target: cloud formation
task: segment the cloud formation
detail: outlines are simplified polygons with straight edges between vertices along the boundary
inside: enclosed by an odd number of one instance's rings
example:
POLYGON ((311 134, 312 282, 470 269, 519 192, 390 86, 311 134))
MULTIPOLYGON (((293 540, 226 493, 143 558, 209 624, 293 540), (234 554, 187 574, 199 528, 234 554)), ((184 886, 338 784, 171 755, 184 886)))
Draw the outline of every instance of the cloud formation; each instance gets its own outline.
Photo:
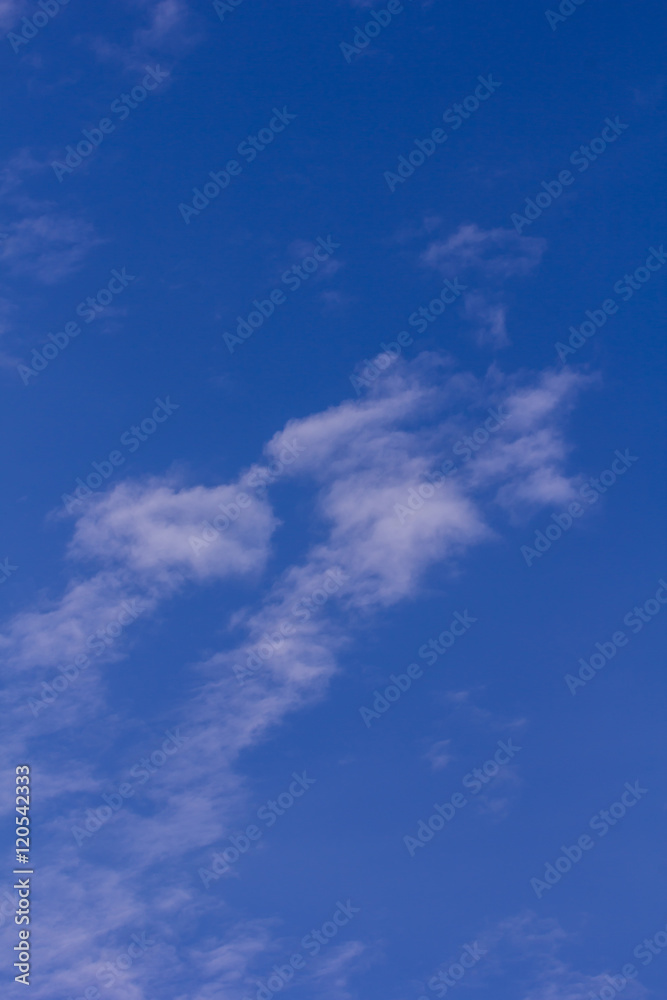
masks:
MULTIPOLYGON (((169 477, 122 483, 87 506, 76 520, 68 559, 77 569, 61 597, 17 614, 7 622, 0 645, 17 681, 9 706, 22 750, 57 726, 77 727, 76 766, 68 767, 66 750, 52 760, 54 774, 77 774, 57 786, 48 833, 51 849, 43 883, 46 899, 58 899, 45 975, 65 994, 77 990, 127 937, 147 926, 162 943, 106 994, 142 1000, 155 997, 155 983, 176 983, 195 963, 206 980, 196 992, 196 1000, 213 1000, 223 975, 229 996, 242 1000, 266 943, 266 926, 241 927, 230 920, 221 898, 198 887, 196 872, 222 839, 242 823, 249 790, 237 767, 240 753, 264 741, 289 714, 321 698, 357 628, 376 611, 417 596, 427 570, 440 563, 459 565, 469 547, 492 542, 505 519, 526 507, 558 503, 571 488, 563 423, 583 380, 569 371, 505 376, 493 367, 483 379, 453 370, 450 362, 434 354, 388 371, 367 396, 290 422, 269 441, 255 472, 298 446, 298 461, 283 467, 282 478, 307 496, 315 538, 301 558, 268 581, 263 581, 279 521, 266 496, 258 497, 205 548, 198 550, 190 542, 220 510, 235 502, 243 481, 212 487, 180 485, 169 477), (138 598, 146 604, 145 620, 188 585, 204 586, 232 576, 254 581, 262 588, 255 603, 238 607, 222 632, 220 650, 201 657, 177 716, 144 721, 135 731, 130 716, 115 735, 105 718, 105 671, 126 652, 122 638, 66 703, 32 720, 26 718, 25 697, 44 673, 78 651, 89 633, 124 600, 138 598), (70 830, 108 786, 93 764, 81 766, 88 746, 96 759, 101 742, 118 758, 140 757, 163 725, 182 725, 188 745, 147 783, 139 805, 130 801, 89 844, 75 845, 70 830), (508 417, 496 433, 402 525, 394 509, 451 454, 453 444, 475 429, 490 407, 503 407, 508 417), (177 956, 168 950, 177 931, 181 935, 192 913, 225 915, 224 928, 207 936, 206 959, 182 944, 177 956), (240 665, 248 674, 240 684, 236 671, 240 665)), ((362 957, 364 945, 347 943, 321 966, 336 996, 346 996, 344 967, 362 957)), ((6 748, 8 763, 15 758, 16 745, 6 748)))
POLYGON ((525 277, 538 267, 546 250, 546 239, 524 236, 509 228, 482 229, 475 224, 463 224, 449 238, 432 240, 421 256, 423 265, 438 271, 443 277, 469 279, 472 287, 463 296, 464 316, 474 327, 474 337, 480 346, 505 347, 509 342, 507 327, 508 298, 506 285, 510 279, 525 277))

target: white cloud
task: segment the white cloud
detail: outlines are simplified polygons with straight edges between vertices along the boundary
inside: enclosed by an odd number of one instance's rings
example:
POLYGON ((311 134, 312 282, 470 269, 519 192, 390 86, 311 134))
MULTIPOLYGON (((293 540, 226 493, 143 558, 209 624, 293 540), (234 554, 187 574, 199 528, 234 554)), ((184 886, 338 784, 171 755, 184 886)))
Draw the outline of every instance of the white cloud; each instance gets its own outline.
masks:
POLYGON ((449 752, 451 740, 446 740, 436 741, 429 749, 425 756, 429 760, 434 771, 441 770, 447 767, 450 762, 456 758, 449 752))
POLYGON ((507 331, 507 295, 505 286, 509 279, 526 276, 539 265, 546 249, 546 240, 536 237, 522 236, 513 229, 499 228, 484 230, 474 224, 464 224, 447 239, 434 239, 420 257, 424 265, 438 271, 444 278, 459 278, 463 284, 468 278, 472 287, 463 294, 463 314, 474 327, 474 336, 479 344, 502 347, 510 343, 507 331))
POLYGON ((95 236, 93 225, 58 212, 45 212, 18 220, 5 225, 6 238, 0 243, 0 261, 8 266, 10 272, 16 275, 27 275, 46 285, 55 284, 78 270, 91 249, 103 241, 95 236))
POLYGON ((476 341, 481 345, 489 345, 497 347, 503 347, 509 344, 506 321, 507 309, 505 305, 499 302, 489 302, 484 294, 470 291, 463 295, 463 309, 465 318, 476 327, 476 341))
POLYGON ((39 716, 38 728, 48 733, 69 726, 81 711, 98 712, 103 704, 103 666, 125 656, 145 620, 168 598, 173 596, 188 581, 200 582, 235 577, 254 577, 261 571, 269 554, 271 536, 277 522, 265 501, 255 498, 233 522, 223 516, 219 504, 229 510, 240 492, 238 484, 215 487, 178 488, 172 480, 153 480, 142 483, 123 483, 97 500, 90 500, 77 522, 69 552, 70 560, 93 561, 105 567, 87 576, 77 573, 57 599, 43 594, 34 608, 15 614, 0 635, 0 647, 6 664, 25 680, 8 688, 3 695, 6 708, 16 713, 15 735, 21 750, 35 723, 25 711, 32 698, 32 712, 39 716), (79 677, 50 711, 38 707, 45 683, 49 684, 61 670, 82 655, 87 657, 85 685, 79 677), (205 521, 218 519, 219 525, 230 525, 197 551, 190 540, 200 538, 205 521))
POLYGON ((33 198, 27 191, 26 182, 46 169, 49 163, 37 159, 31 150, 22 147, 7 159, 0 169, 0 192, 4 205, 4 218, 0 235, 0 262, 11 276, 27 276, 42 284, 53 285, 65 279, 80 269, 91 250, 104 241, 96 235, 93 225, 83 219, 66 213, 52 201, 33 198))
POLYGON ((5 199, 9 196, 21 199, 20 190, 26 177, 39 173, 43 168, 43 164, 36 160, 30 149, 23 147, 10 156, 0 168, 0 195, 5 199))
POLYGON ((126 45, 113 42, 102 36, 97 36, 90 40, 91 47, 100 60, 121 63, 129 72, 139 72, 144 69, 146 61, 152 58, 176 58, 182 56, 192 49, 202 36, 198 26, 200 19, 185 0, 129 0, 133 15, 141 17, 142 25, 133 29, 126 45))
MULTIPOLYGON (((506 976, 506 968, 512 968, 514 978, 519 984, 515 994, 522 1000, 590 1000, 591 994, 596 995, 604 986, 609 987, 607 975, 618 974, 618 968, 598 973, 583 973, 574 969, 560 957, 559 952, 570 937, 555 920, 538 918, 529 910, 501 922, 492 937, 496 942, 490 946, 498 950, 489 963, 493 976, 506 976), (521 964, 517 970, 517 961, 521 964)), ((629 981, 622 995, 629 1000, 646 996, 647 990, 635 981, 629 981)))
POLYGON ((354 976, 367 969, 372 959, 368 946, 364 942, 357 940, 351 940, 330 948, 329 952, 323 952, 318 958, 317 964, 308 978, 316 987, 319 994, 332 1000, 347 1000, 356 994, 349 989, 350 980, 354 976))
POLYGON ((540 505, 560 505, 574 498, 576 478, 565 475, 563 470, 570 448, 562 433, 563 418, 572 410, 576 396, 592 379, 564 369, 559 372, 547 371, 533 384, 516 386, 505 398, 502 408, 509 414, 506 423, 466 468, 472 486, 492 485, 497 488, 495 501, 516 516, 523 510, 540 505))
POLYGON ((28 4, 24 0, 0 0, 0 28, 10 30, 14 29, 20 20, 21 16, 26 12, 28 4))
POLYGON ((252 573, 262 568, 267 557, 269 540, 277 522, 266 502, 244 493, 248 506, 240 508, 236 501, 242 490, 241 484, 208 488, 201 486, 179 489, 175 483, 157 479, 139 483, 125 482, 89 505, 77 522, 71 549, 72 556, 93 558, 122 566, 138 578, 169 585, 180 576, 200 580, 252 573), (233 521, 225 512, 237 513, 233 521))
POLYGON ((268 444, 268 456, 274 456, 292 435, 304 444, 305 456, 287 474, 299 476, 309 473, 319 485, 318 512, 329 529, 328 539, 314 553, 322 564, 339 564, 350 574, 359 603, 390 604, 412 594, 424 569, 434 562, 458 557, 466 548, 492 536, 485 501, 491 490, 494 502, 514 512, 517 507, 539 504, 557 504, 572 496, 572 480, 562 472, 568 452, 562 433, 562 421, 587 379, 570 371, 548 372, 539 377, 507 378, 493 367, 483 382, 459 374, 447 374, 435 356, 424 356, 410 367, 398 367, 378 380, 366 400, 346 403, 306 419, 293 421, 268 444), (395 504, 407 505, 409 488, 415 488, 446 459, 452 457, 452 445, 475 426, 475 409, 487 418, 487 407, 501 405, 508 419, 480 450, 402 526, 396 517, 395 504))
POLYGON ((269 456, 276 455, 292 435, 304 444, 305 454, 292 474, 298 477, 308 472, 318 485, 317 511, 328 529, 328 539, 312 555, 320 565, 340 565, 351 576, 356 605, 391 604, 413 592, 422 569, 431 562, 458 553, 463 547, 486 536, 487 530, 472 500, 454 483, 441 491, 417 517, 401 528, 394 509, 396 503, 405 503, 408 489, 432 468, 437 453, 438 413, 449 400, 450 394, 435 384, 433 376, 440 364, 434 359, 384 377, 367 400, 344 403, 321 414, 288 423, 284 431, 274 437, 267 449, 269 456), (419 382, 428 367, 432 368, 427 381, 419 382), (428 421, 424 429, 416 429, 412 424, 428 421))
MULTIPOLYGON (((95 837, 95 845, 75 849, 70 829, 87 805, 94 808, 109 785, 100 778, 95 795, 91 787, 92 770, 58 786, 60 817, 44 825, 53 861, 63 874, 44 879, 44 907, 50 899, 59 917, 51 929, 51 951, 42 960, 43 979, 65 995, 92 981, 96 966, 131 933, 148 925, 161 941, 170 942, 195 912, 216 918, 199 956, 181 952, 177 959, 154 952, 109 996, 145 1000, 156 995, 156 983, 185 983, 193 967, 211 979, 197 990, 197 1000, 214 1000, 222 979, 231 997, 243 997, 268 945, 264 924, 240 930, 219 894, 198 890, 196 872, 227 835, 242 826, 250 792, 238 771, 239 753, 262 742, 287 715, 323 696, 342 650, 372 611, 417 596, 425 571, 448 560, 454 567, 470 546, 493 539, 498 512, 526 503, 554 503, 567 486, 562 424, 573 394, 583 383, 569 372, 508 378, 493 368, 483 380, 455 371, 435 355, 428 355, 384 374, 368 396, 289 423, 266 445, 266 462, 277 459, 296 440, 302 451, 281 475, 313 492, 312 519, 317 538, 299 563, 285 567, 258 602, 230 617, 227 647, 203 659, 187 696, 164 724, 180 724, 192 741, 146 784, 140 807, 130 802, 95 837), (512 416, 494 439, 404 525, 395 517, 394 505, 439 462, 460 435, 471 431, 489 406, 505 405, 512 416), (248 682, 240 686, 232 669, 254 653, 259 667, 248 682), (328 570, 343 571, 342 585, 325 590, 328 570), (293 627, 290 633, 276 636, 285 621, 293 627)), ((202 585, 232 575, 255 576, 264 567, 277 521, 267 501, 258 499, 204 549, 195 554, 189 538, 243 487, 239 483, 215 487, 182 487, 168 478, 125 483, 88 505, 76 523, 69 557, 94 570, 71 581, 61 598, 13 616, 1 642, 15 672, 15 718, 22 748, 27 747, 29 733, 46 734, 58 724, 77 732, 77 757, 122 735, 125 755, 145 753, 145 725, 138 742, 135 722, 127 718, 110 728, 101 670, 56 708, 27 723, 22 698, 33 691, 34 674, 61 663, 123 598, 139 595, 147 604, 147 616, 187 581, 202 585)), ((346 996, 346 966, 363 958, 362 945, 348 943, 331 952, 321 969, 335 996, 346 996)), ((42 775, 67 773, 66 762, 54 756, 42 775)), ((6 746, 7 761, 16 759, 14 746, 6 746)), ((108 772, 103 777, 117 784, 123 777, 108 772)), ((48 994, 37 986, 36 1000, 48 994)))
POLYGON ((498 228, 490 230, 483 230, 475 224, 462 224, 456 232, 447 239, 433 241, 422 255, 422 262, 440 271, 445 276, 453 277, 462 269, 473 268, 479 270, 488 277, 506 278, 527 275, 538 266, 546 249, 546 239, 520 235, 513 229, 498 228))
MULTIPOLYGON (((608 975, 618 975, 619 967, 600 972, 579 972, 561 958, 560 951, 575 938, 567 933, 557 921, 551 918, 541 918, 528 909, 500 921, 494 926, 474 936, 474 940, 485 953, 468 973, 461 986, 493 995, 496 984, 511 982, 514 996, 519 1000, 596 1000, 604 986, 609 993, 608 975)), ((629 981, 622 992, 626 1000, 642 1000, 649 992, 636 981, 629 981)), ((440 966, 432 971, 446 971, 455 956, 451 954, 444 957, 440 966)))

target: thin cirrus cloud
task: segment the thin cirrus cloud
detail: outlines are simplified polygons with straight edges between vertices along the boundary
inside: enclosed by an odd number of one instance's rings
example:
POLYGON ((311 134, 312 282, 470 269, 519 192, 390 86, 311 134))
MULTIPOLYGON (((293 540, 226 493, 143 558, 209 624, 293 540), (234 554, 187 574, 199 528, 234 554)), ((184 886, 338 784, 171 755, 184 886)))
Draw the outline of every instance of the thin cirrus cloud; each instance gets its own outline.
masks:
POLYGON ((28 216, 6 225, 6 237, 0 244, 0 260, 8 269, 11 274, 29 277, 42 284, 53 285, 68 277, 82 266, 91 249, 102 242, 95 234, 93 226, 89 223, 56 211, 48 211, 28 216))
MULTIPOLYGON (((575 935, 568 932, 556 919, 540 917, 532 910, 523 910, 498 921, 494 926, 482 930, 477 938, 478 946, 486 952, 474 968, 466 974, 466 984, 473 990, 493 990, 496 983, 512 982, 514 996, 519 1000, 588 1000, 599 995, 603 987, 609 992, 608 975, 616 974, 618 970, 613 969, 597 972, 582 972, 576 969, 562 957, 563 949, 575 939, 575 935)), ((629 980, 622 993, 629 1000, 641 1000, 649 994, 640 982, 629 980)), ((442 968, 446 970, 452 958, 444 955, 442 968)))
MULTIPOLYGON (((43 981, 67 994, 93 978, 94 970, 134 932, 148 926, 161 944, 107 996, 147 1000, 198 970, 197 1000, 211 1000, 219 994, 221 967, 228 968, 228 996, 241 1000, 266 962, 266 927, 240 932, 220 898, 197 885, 196 871, 220 840, 242 824, 251 790, 238 768, 239 753, 262 742, 289 714, 322 698, 357 625, 374 612, 417 594, 426 571, 437 562, 459 563, 470 546, 493 541, 514 494, 535 504, 554 504, 569 481, 565 468, 564 422, 572 399, 585 383, 568 371, 506 377, 493 368, 483 380, 457 371, 438 355, 426 355, 386 373, 367 396, 291 422, 268 442, 263 456, 268 464, 296 442, 299 457, 285 472, 297 489, 310 489, 312 518, 319 538, 299 562, 285 568, 257 601, 229 616, 225 648, 203 657, 193 677, 192 692, 168 718, 138 723, 125 711, 117 730, 108 728, 107 660, 100 661, 85 683, 32 723, 30 732, 46 734, 59 725, 77 731, 77 750, 64 746, 48 765, 58 774, 76 773, 69 784, 61 779, 51 803, 54 815, 45 825, 50 853, 41 876, 47 918, 43 981), (146 787, 140 812, 130 803, 88 844, 75 848, 70 831, 88 805, 98 803, 90 788, 97 781, 99 794, 121 779, 97 768, 103 744, 111 761, 138 759, 163 725, 181 725, 190 741, 146 787), (460 434, 476 426, 477 414, 500 404, 512 415, 487 447, 486 467, 473 459, 402 526, 393 511, 412 485, 440 463, 460 434), (295 626, 246 682, 239 685, 233 667, 246 663, 266 634, 275 635, 286 620, 295 626), (307 622, 295 621, 294 604, 321 588, 328 571, 340 572, 342 584, 307 622), (199 950, 184 943, 192 913, 209 915, 220 929, 208 932, 206 951, 212 961, 208 983, 199 950), (86 769, 66 767, 69 756, 83 757, 91 756, 86 769), (540 467, 551 490, 534 484, 540 467)), ((77 570, 61 600, 13 616, 4 631, 1 646, 17 677, 11 705, 21 747, 30 746, 24 701, 36 682, 80 647, 83 638, 126 597, 141 597, 149 618, 165 600, 177 597, 185 582, 202 586, 227 577, 258 578, 267 563, 278 521, 267 499, 256 499, 236 522, 197 553, 189 543, 222 502, 228 505, 240 485, 185 488, 166 478, 126 482, 88 506, 76 521, 69 556, 77 570)), ((332 952, 320 968, 328 987, 344 996, 346 966, 364 958, 362 944, 332 952)), ((127 652, 122 638, 111 658, 127 652)))
POLYGON ((434 771, 445 769, 455 758, 449 751, 451 739, 435 741, 424 756, 430 761, 431 766, 434 771))
MULTIPOLYGON (((324 539, 312 547, 305 562, 286 568, 258 607, 237 614, 234 625, 246 627, 248 648, 300 599, 320 587, 328 571, 341 571, 344 582, 332 604, 356 616, 413 596, 426 569, 435 562, 460 559, 468 547, 493 538, 499 513, 562 503, 572 495, 573 481, 563 470, 568 451, 561 427, 575 395, 587 381, 569 370, 508 379, 493 368, 484 380, 451 371, 439 356, 427 355, 385 376, 369 396, 290 423, 266 445, 268 462, 296 442, 302 453, 283 476, 314 483, 313 511, 324 530, 324 539), (396 517, 396 504, 406 505, 410 492, 451 456, 452 444, 474 425, 476 409, 484 414, 490 405, 501 405, 508 418, 487 445, 435 490, 432 497, 402 525, 396 517)), ((102 564, 92 575, 74 577, 61 598, 44 607, 15 615, 0 642, 6 656, 20 668, 50 667, 76 652, 87 634, 110 616, 122 599, 138 596, 152 608, 190 581, 201 583, 231 575, 254 575, 264 567, 277 521, 266 500, 255 499, 231 527, 204 546, 191 544, 205 523, 236 496, 241 482, 225 486, 180 488, 169 480, 151 480, 141 483, 125 482, 89 505, 77 521, 69 551, 70 559, 102 564)), ((329 672, 331 644, 322 645, 311 625, 286 644, 286 655, 276 655, 269 670, 307 677, 329 672), (295 654, 307 635, 307 649, 295 654)), ((212 663, 243 654, 244 647, 230 654, 218 653, 212 663)))
POLYGON ((509 345, 510 339, 507 330, 508 296, 506 287, 508 280, 527 276, 539 265, 546 250, 546 240, 536 237, 522 236, 512 229, 500 228, 485 230, 474 224, 463 224, 449 237, 432 241, 421 256, 422 264, 439 272, 444 277, 459 278, 463 284, 469 279, 469 288, 463 295, 463 314, 474 329, 473 336, 479 345, 500 348, 509 345))
POLYGON ((17 23, 21 17, 26 11, 28 6, 25 0, 0 0, 0 28, 11 30, 17 23))
POLYGON ((104 242, 96 233, 93 225, 84 219, 64 212, 51 201, 33 198, 28 191, 29 180, 45 170, 48 164, 36 158, 32 150, 21 148, 10 156, 0 169, 0 193, 4 206, 4 216, 0 241, 0 263, 10 277, 25 277, 44 285, 53 285, 66 279, 82 267, 92 249, 104 242))
POLYGON ((241 487, 237 486, 181 488, 165 480, 122 484, 96 501, 92 500, 77 522, 69 551, 69 558, 103 563, 106 567, 82 579, 78 573, 58 601, 44 599, 42 607, 16 615, 0 639, 0 647, 10 665, 24 669, 52 667, 84 651, 86 637, 110 620, 123 600, 138 599, 151 611, 188 581, 201 581, 255 573, 261 569, 268 555, 269 540, 277 522, 265 502, 258 500, 233 529, 221 534, 219 542, 197 554, 189 539, 201 536, 203 522, 220 514, 219 505, 231 503, 241 487))
POLYGON ((200 18, 185 0, 131 0, 128 22, 132 23, 136 19, 142 22, 133 27, 126 42, 111 41, 107 36, 98 34, 87 40, 90 47, 100 61, 121 64, 125 70, 133 72, 143 70, 147 59, 161 57, 177 58, 186 54, 201 38, 200 18))
POLYGON ((576 372, 543 372, 538 378, 506 377, 493 367, 482 382, 466 374, 448 372, 447 362, 435 355, 423 355, 416 363, 378 380, 371 395, 356 403, 346 403, 300 421, 292 421, 270 443, 266 451, 273 457, 292 436, 300 440, 305 453, 286 474, 294 476, 310 475, 321 485, 316 504, 320 515, 330 526, 329 538, 316 553, 323 563, 338 563, 350 574, 358 599, 384 605, 410 595, 422 570, 433 561, 453 557, 492 534, 490 512, 501 507, 512 511, 516 505, 557 504, 572 495, 572 480, 562 470, 569 450, 561 428, 577 394, 588 382, 576 372), (452 456, 452 447, 475 423, 474 410, 486 417, 488 406, 501 405, 507 418, 475 458, 462 466, 415 515, 398 525, 394 505, 407 503, 409 491, 452 456), (490 511, 483 508, 491 500, 490 511))

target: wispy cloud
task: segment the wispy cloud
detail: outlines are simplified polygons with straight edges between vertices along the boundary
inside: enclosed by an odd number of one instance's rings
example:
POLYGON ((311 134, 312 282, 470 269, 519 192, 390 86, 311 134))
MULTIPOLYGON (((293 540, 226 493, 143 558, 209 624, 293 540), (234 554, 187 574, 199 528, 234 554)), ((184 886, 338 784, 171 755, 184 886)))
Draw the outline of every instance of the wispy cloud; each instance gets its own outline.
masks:
POLYGON ((0 28, 11 30, 17 23, 26 11, 28 6, 25 0, 0 0, 0 28))
MULTIPOLYGON (((299 561, 282 571, 260 598, 230 617, 223 649, 203 657, 193 676, 191 693, 164 724, 181 724, 192 742, 146 785, 140 811, 130 802, 95 836, 95 845, 75 846, 69 827, 77 823, 97 779, 99 794, 107 787, 93 766, 67 769, 67 746, 46 765, 62 776, 72 770, 72 781, 56 785, 53 820, 45 825, 50 844, 44 891, 59 902, 49 931, 52 948, 43 958, 45 979, 67 995, 91 980, 99 963, 133 931, 148 925, 159 941, 170 944, 196 914, 227 914, 223 900, 197 888, 196 867, 241 821, 250 791, 237 767, 241 752, 260 743, 291 713, 322 697, 356 628, 377 610, 416 596, 427 568, 444 559, 459 563, 469 547, 494 538, 494 511, 512 506, 511 496, 549 504, 568 484, 561 424, 572 394, 582 386, 570 372, 505 377, 493 369, 485 379, 454 372, 435 355, 427 355, 387 376, 371 395, 289 423, 266 445, 263 461, 271 462, 297 440, 303 452, 285 472, 296 488, 310 490, 311 517, 319 538, 299 561), (474 427, 476 409, 503 402, 514 417, 514 429, 508 419, 494 460, 474 462, 405 530, 394 517, 393 503, 420 474, 429 471, 464 427, 474 427), (233 668, 266 641, 261 665, 249 682, 239 686, 233 668), (322 583, 328 569, 343 572, 345 583, 328 599, 322 583), (296 605, 320 592, 308 615, 295 616, 296 605), (76 863, 77 879, 67 877, 76 863)), ((128 595, 144 600, 147 618, 184 587, 237 576, 252 580, 265 568, 277 520, 267 500, 258 500, 205 550, 194 552, 189 539, 222 503, 228 505, 241 485, 182 487, 170 479, 126 482, 87 506, 76 522, 69 555, 77 569, 63 596, 12 617, 4 630, 2 649, 16 677, 7 709, 16 722, 16 742, 5 748, 8 763, 30 746, 31 736, 74 727, 77 733, 77 756, 122 739, 112 757, 141 756, 146 727, 125 719, 115 735, 99 721, 106 718, 105 670, 126 651, 122 639, 68 698, 35 721, 26 716, 25 699, 39 679, 78 650, 88 634, 128 595)), ((177 955, 156 948, 107 995, 142 1000, 156 996, 156 981, 169 984, 169 996, 191 995, 185 984, 193 965, 211 976, 198 987, 197 998, 213 1000, 223 975, 231 998, 247 995, 268 930, 263 924, 242 928, 226 915, 221 930, 207 933, 203 956, 182 947, 177 955)), ((346 997, 347 969, 363 959, 363 945, 347 942, 326 956, 320 977, 329 983, 332 996, 346 997)), ((37 1000, 48 994, 37 985, 37 1000)))
POLYGON ((456 758, 450 752, 451 739, 443 740, 437 741, 430 747, 425 756, 429 760, 434 771, 441 770, 447 767, 450 762, 456 758))
POLYGON ((92 224, 55 211, 24 218, 6 225, 7 238, 0 242, 0 262, 6 265, 11 273, 30 277, 46 285, 55 284, 69 276, 80 268, 91 249, 102 242, 96 235, 92 224))
POLYGON ((202 36, 201 20, 185 0, 128 0, 131 12, 127 23, 139 18, 141 23, 131 29, 125 42, 121 43, 99 34, 88 40, 89 44, 100 61, 120 64, 128 71, 137 72, 143 69, 147 60, 159 58, 175 59, 183 56, 195 46, 202 36))
MULTIPOLYGON (((556 919, 542 918, 530 910, 523 910, 486 927, 474 936, 475 944, 483 954, 461 984, 464 988, 492 995, 498 984, 511 982, 513 995, 520 1000, 591 1000, 600 996, 600 991, 606 988, 602 995, 612 995, 608 976, 618 975, 619 967, 586 972, 581 972, 563 959, 562 953, 566 946, 574 942, 577 935, 566 931, 556 919)), ((647 989, 636 981, 628 981, 622 994, 630 1000, 641 1000, 648 995, 647 989)), ((451 952, 433 972, 446 972, 456 954, 451 952)), ((417 990, 424 984, 415 984, 417 990)))
MULTIPOLYGON (((489 985, 497 978, 505 978, 510 970, 515 987, 515 995, 523 1000, 590 1000, 591 995, 597 996, 604 986, 609 991, 608 975, 618 975, 618 968, 586 973, 576 970, 562 958, 560 953, 573 936, 567 933, 557 921, 549 918, 538 918, 532 911, 524 911, 500 922, 487 938, 488 955, 479 966, 479 975, 484 985, 489 985)), ((641 984, 630 980, 622 993, 630 1000, 646 997, 648 991, 641 984)))
POLYGON ((506 283, 513 278, 525 277, 539 265, 546 249, 546 242, 543 238, 522 236, 511 229, 500 228, 484 230, 474 224, 464 224, 453 234, 446 238, 433 240, 421 256, 422 263, 447 277, 469 278, 474 287, 463 296, 465 318, 473 325, 475 338, 480 345, 502 347, 508 345, 507 320, 508 305, 506 283))
POLYGON ((46 168, 48 164, 39 161, 31 150, 22 148, 8 158, 0 169, 0 192, 4 206, 0 244, 0 263, 8 275, 26 277, 45 285, 52 285, 66 279, 81 267, 91 250, 103 242, 90 223, 82 218, 67 213, 49 200, 35 198, 29 193, 28 182, 46 168))

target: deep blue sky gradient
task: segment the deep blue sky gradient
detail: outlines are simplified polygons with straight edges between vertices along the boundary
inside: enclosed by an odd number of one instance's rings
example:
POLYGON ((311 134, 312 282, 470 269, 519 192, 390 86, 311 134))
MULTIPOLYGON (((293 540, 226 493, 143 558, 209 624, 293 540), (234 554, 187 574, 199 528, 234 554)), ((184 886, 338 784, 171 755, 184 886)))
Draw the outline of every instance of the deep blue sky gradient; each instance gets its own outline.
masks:
MULTIPOLYGON (((101 996, 149 1000, 254 999, 260 981, 349 898, 361 911, 289 986, 294 996, 404 1000, 433 995, 426 980, 474 941, 487 941, 488 954, 457 988, 483 1000, 590 1000, 629 961, 641 970, 626 998, 659 997, 667 974, 667 954, 642 967, 634 946, 664 928, 664 610, 573 697, 563 679, 623 625, 624 615, 653 596, 665 574, 664 267, 624 304, 612 286, 667 241, 664 205, 664 11, 659 3, 588 0, 553 31, 539 3, 411 3, 349 64, 340 50, 374 8, 341 1, 278 4, 246 0, 223 20, 205 0, 149 0, 84 7, 73 0, 18 53, 3 40, 2 257, 3 392, 2 556, 18 567, 2 587, 7 712, 3 788, 7 806, 3 885, 11 886, 14 766, 26 762, 34 768, 35 875, 33 997, 77 998, 134 933, 150 929, 160 943, 101 996), (236 481, 284 426, 345 403, 360 407, 382 387, 356 392, 349 378, 403 329, 415 336, 394 369, 443 392, 454 372, 537 385, 544 372, 563 373, 554 345, 611 296, 621 308, 569 361, 582 385, 553 420, 566 445, 558 469, 576 487, 609 467, 617 448, 639 457, 627 473, 530 568, 520 553, 565 505, 554 498, 502 507, 487 493, 479 503, 492 536, 427 564, 399 600, 370 607, 336 596, 318 613, 331 624, 336 669, 217 770, 213 732, 195 729, 197 691, 217 672, 234 682, 229 666, 202 665, 245 639, 239 609, 254 613, 279 579, 329 537, 321 484, 338 469, 325 458, 313 477, 280 478, 266 500, 278 521, 261 566, 236 578, 186 576, 113 647, 114 657, 77 681, 77 697, 33 717, 26 700, 66 662, 45 618, 74 583, 89 580, 113 556, 112 573, 135 594, 142 583, 112 550, 67 555, 76 526, 96 500, 65 517, 61 498, 167 395, 179 408, 108 480, 106 498, 121 484, 211 490, 236 481), (467 226, 505 233, 501 256, 514 253, 512 217, 617 115, 628 128, 521 236, 545 241, 526 274, 497 276, 453 260, 451 272, 504 310, 509 344, 483 342, 457 303, 418 335, 407 318, 439 293, 444 276, 422 256, 467 226), (118 817, 78 848, 70 831, 175 724, 193 739, 161 786, 124 806, 135 822, 121 828, 118 817), (305 768, 317 782, 235 866, 239 874, 203 887, 197 871, 305 768), (507 772, 411 858, 403 840, 510 736, 521 749, 507 772), (650 793, 556 885, 538 900, 529 883, 636 779, 650 793), (222 339, 316 242, 330 236, 341 248, 232 355, 222 339), (393 194, 382 176, 490 73, 500 88, 393 194), (123 266, 136 279, 41 373, 25 385, 17 369, 123 266), (283 107, 298 117, 198 216, 185 223, 178 207, 283 107), (51 165, 158 63, 170 76, 61 183, 51 165), (191 768, 198 792, 183 840, 127 869, 131 839, 152 815, 168 830, 173 802, 188 784, 177 768, 191 768), (368 729, 358 711, 414 660, 425 675, 368 729), (479 621, 431 668, 416 653, 466 608, 479 621), (11 635, 29 611, 38 615, 52 655, 34 662, 11 635), (422 354, 450 359, 428 376, 422 354), (447 765, 433 767, 434 748, 446 741, 447 765), (228 958, 209 964, 223 945, 228 958)), ((481 391, 457 410, 462 434, 480 425, 493 401, 481 391)), ((5 918, 2 931, 7 996, 22 995, 8 968, 15 930, 5 918)), ((422 442, 437 421, 429 404, 405 425, 422 442)), ((7 3, 5 34, 38 8, 7 3)))

